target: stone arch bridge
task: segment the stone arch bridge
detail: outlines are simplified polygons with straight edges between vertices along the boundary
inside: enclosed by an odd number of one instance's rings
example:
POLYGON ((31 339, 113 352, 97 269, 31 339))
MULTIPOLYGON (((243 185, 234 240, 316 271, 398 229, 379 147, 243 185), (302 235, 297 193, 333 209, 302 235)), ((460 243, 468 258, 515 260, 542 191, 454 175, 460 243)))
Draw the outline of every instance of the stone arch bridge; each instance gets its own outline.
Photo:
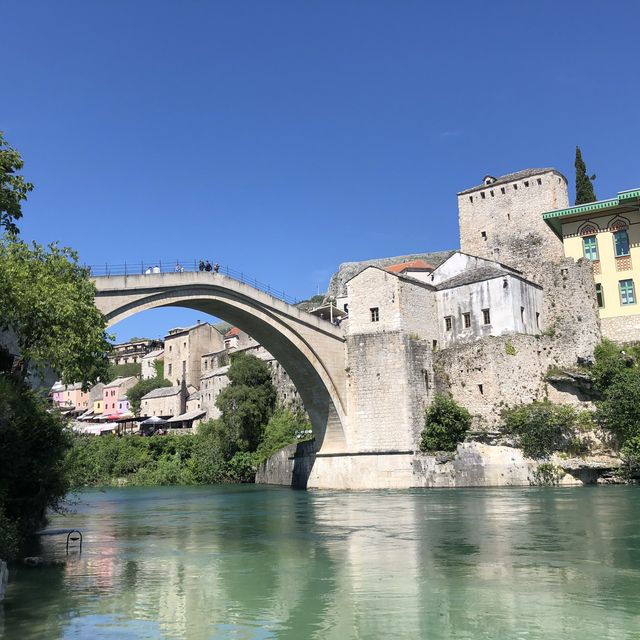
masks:
POLYGON ((222 273, 190 271, 174 273, 152 273, 136 275, 110 275, 93 277, 97 290, 96 305, 105 316, 110 326, 134 314, 157 307, 185 307, 221 318, 251 335, 277 359, 287 372, 297 389, 311 420, 318 449, 325 453, 348 451, 346 432, 347 425, 346 404, 345 341, 342 329, 250 285, 222 273))

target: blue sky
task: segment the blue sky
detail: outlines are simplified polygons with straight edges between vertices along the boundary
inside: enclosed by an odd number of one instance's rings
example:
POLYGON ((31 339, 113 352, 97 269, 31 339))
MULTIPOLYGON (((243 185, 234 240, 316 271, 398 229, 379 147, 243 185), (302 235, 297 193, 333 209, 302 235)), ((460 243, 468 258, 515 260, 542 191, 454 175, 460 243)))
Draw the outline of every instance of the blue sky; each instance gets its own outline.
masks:
MULTIPOLYGON (((330 0, 160 1, 23 0, 2 5, 3 99, 0 104, 0 129, 25 158, 25 175, 37 186, 23 210, 22 237, 43 242, 57 240, 78 250, 84 263, 99 264, 210 257, 303 299, 323 289, 340 262, 458 247, 456 192, 479 183, 485 174, 498 175, 529 167, 554 166, 574 182, 574 146, 579 143, 601 199, 639 185, 640 100, 638 32, 640 4, 634 1, 495 2, 403 0, 330 0)), ((120 341, 135 335, 161 336, 172 326, 186 324, 203 315, 183 310, 156 310, 128 319, 112 329, 120 341)))

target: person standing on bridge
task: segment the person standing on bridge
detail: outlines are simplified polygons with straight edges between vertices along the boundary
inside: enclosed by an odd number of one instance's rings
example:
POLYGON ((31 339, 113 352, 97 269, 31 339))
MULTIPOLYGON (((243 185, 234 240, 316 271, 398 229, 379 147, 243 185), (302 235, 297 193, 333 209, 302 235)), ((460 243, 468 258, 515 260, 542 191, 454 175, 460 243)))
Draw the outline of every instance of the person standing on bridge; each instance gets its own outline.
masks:
POLYGON ((220 268, 220 265, 216 262, 213 267, 213 269, 214 273, 218 273, 220 268))
POLYGON ((204 271, 205 269, 205 264, 203 260, 201 259, 199 262, 199 269, 200 271, 204 271))
POLYGON ((212 266, 208 259, 205 262, 204 269, 205 271, 210 272, 212 271, 212 266))

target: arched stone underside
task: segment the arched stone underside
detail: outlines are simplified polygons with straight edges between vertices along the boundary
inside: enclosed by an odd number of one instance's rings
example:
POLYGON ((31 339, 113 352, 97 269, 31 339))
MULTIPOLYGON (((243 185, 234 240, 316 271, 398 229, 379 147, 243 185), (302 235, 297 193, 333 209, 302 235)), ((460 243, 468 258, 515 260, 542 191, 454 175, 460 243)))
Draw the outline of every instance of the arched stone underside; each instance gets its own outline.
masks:
POLYGON ((96 305, 104 314, 110 326, 132 315, 152 308, 173 306, 189 308, 217 317, 238 327, 253 337, 275 357, 293 381, 311 420, 318 450, 329 453, 347 451, 345 400, 346 390, 344 339, 340 329, 287 303, 221 274, 198 272, 190 273, 98 277, 94 279, 97 287, 96 305))

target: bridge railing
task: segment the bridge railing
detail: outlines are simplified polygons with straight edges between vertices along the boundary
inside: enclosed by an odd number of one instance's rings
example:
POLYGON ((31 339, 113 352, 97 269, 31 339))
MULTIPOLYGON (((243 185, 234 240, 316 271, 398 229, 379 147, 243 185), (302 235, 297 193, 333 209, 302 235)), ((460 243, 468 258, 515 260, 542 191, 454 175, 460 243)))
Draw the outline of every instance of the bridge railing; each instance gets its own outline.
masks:
MULTIPOLYGON (((150 262, 145 261, 117 264, 87 265, 90 274, 95 277, 129 275, 145 275, 157 273, 184 273, 201 271, 199 260, 161 260, 150 262)), ((285 290, 278 290, 250 275, 226 265, 219 265, 217 272, 212 264, 210 271, 214 273, 219 273, 251 286, 274 297, 290 304, 295 304, 300 301, 296 298, 286 294, 285 290)))

